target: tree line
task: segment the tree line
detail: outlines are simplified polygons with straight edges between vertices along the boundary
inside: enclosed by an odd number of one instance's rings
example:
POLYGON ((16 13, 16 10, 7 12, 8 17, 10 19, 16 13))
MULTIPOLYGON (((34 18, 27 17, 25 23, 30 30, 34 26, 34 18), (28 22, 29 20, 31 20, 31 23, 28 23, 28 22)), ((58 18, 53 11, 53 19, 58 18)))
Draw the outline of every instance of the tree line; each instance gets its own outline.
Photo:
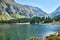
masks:
POLYGON ((26 22, 33 23, 50 23, 54 21, 56 22, 60 22, 60 15, 54 17, 53 18, 49 17, 39 17, 27 18, 22 18, 16 19, 4 20, 0 20, 0 23, 28 23, 26 22))

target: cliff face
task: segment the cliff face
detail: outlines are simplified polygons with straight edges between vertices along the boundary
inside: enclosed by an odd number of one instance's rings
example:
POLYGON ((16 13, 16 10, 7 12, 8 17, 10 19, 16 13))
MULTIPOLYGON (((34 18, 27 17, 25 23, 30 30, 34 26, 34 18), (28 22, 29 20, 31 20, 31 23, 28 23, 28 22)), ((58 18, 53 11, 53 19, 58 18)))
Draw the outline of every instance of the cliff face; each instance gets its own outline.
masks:
POLYGON ((7 20, 8 19, 8 20, 13 18, 25 18, 26 17, 26 18, 34 17, 34 16, 39 16, 40 17, 40 16, 44 16, 44 17, 48 15, 39 8, 36 7, 32 7, 32 6, 30 7, 30 6, 26 6, 26 5, 18 4, 14 0, 0 0, 0 15, 1 16, 0 19, 4 19, 4 20, 7 20), (28 7, 29 7, 29 8, 28 7), (1 15, 2 15, 2 16, 1 15), (4 16, 4 17, 3 17, 4 16), (6 17, 5 17, 6 16, 6 17))

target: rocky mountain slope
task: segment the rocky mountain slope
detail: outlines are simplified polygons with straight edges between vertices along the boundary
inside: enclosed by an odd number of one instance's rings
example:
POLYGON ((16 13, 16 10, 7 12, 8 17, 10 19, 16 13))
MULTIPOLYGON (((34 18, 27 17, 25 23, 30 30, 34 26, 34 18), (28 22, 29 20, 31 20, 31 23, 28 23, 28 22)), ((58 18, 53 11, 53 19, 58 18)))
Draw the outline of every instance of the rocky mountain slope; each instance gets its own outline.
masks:
POLYGON ((29 6, 16 3, 14 0, 0 0, 0 20, 8 20, 14 18, 28 18, 36 16, 41 17, 42 16, 46 17, 48 14, 42 11, 40 8, 36 7, 29 6))
POLYGON ((51 17, 57 16, 60 15, 60 7, 58 7, 55 11, 51 13, 51 17))
POLYGON ((31 10, 31 11, 34 17, 35 16, 42 17, 42 16, 47 17, 49 15, 47 13, 43 11, 39 8, 38 7, 34 7, 26 5, 23 5, 30 10, 31 10))

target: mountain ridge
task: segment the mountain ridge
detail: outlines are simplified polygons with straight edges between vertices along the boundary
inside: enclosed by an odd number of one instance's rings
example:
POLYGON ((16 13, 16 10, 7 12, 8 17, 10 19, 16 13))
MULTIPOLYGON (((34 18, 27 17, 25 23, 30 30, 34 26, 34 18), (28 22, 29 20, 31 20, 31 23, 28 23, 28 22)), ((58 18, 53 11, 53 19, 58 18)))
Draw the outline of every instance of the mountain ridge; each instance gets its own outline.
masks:
POLYGON ((57 9, 50 14, 51 16, 52 17, 60 15, 60 5, 57 9))
POLYGON ((0 11, 1 13, 0 14, 3 14, 3 11, 5 15, 7 15, 7 19, 9 15, 11 18, 10 19, 12 19, 13 18, 14 19, 14 18, 20 18, 21 17, 21 18, 31 18, 31 17, 37 16, 38 17, 44 16, 44 17, 47 16, 47 13, 43 12, 40 8, 34 7, 31 6, 31 7, 27 5, 28 7, 25 6, 25 5, 19 4, 15 2, 14 0, 0 0, 0 11), (17 15, 19 15, 17 16, 17 15), (28 7, 29 7, 29 8, 28 7), (19 17, 18 17, 19 16, 19 17))
POLYGON ((2 14, 2 18, 1 16, 0 19, 6 20, 18 18, 31 18, 36 16, 39 17, 49 17, 47 16, 53 17, 60 14, 60 7, 59 7, 53 12, 49 15, 50 14, 48 14, 38 7, 34 7, 32 6, 19 4, 17 3, 13 0, 0 0, 0 15, 1 13, 0 17, 2 14), (8 17, 5 18, 6 15, 8 17), (5 17, 3 17, 3 16, 4 16, 5 17))

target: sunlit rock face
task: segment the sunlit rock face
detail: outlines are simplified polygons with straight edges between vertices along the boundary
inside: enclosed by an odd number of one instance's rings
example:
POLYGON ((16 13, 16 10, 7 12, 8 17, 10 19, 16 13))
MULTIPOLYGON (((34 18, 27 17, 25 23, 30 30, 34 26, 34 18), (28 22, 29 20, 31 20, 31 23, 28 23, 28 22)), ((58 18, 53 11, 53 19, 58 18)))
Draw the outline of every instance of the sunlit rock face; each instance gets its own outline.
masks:
POLYGON ((22 4, 18 4, 18 3, 16 3, 14 0, 0 0, 0 10, 3 13, 4 12, 4 14, 6 14, 6 16, 9 16, 12 17, 13 19, 14 17, 17 18, 17 17, 15 17, 17 13, 18 15, 21 15, 19 17, 23 17, 24 16, 24 19, 26 17, 26 18, 31 18, 31 17, 37 16, 37 17, 43 17, 43 16, 46 17, 47 16, 47 13, 43 12, 40 8, 37 7, 28 6, 28 5, 22 5, 22 4), (13 15, 12 14, 13 14, 13 15), (11 16, 12 15, 12 16, 11 16))

